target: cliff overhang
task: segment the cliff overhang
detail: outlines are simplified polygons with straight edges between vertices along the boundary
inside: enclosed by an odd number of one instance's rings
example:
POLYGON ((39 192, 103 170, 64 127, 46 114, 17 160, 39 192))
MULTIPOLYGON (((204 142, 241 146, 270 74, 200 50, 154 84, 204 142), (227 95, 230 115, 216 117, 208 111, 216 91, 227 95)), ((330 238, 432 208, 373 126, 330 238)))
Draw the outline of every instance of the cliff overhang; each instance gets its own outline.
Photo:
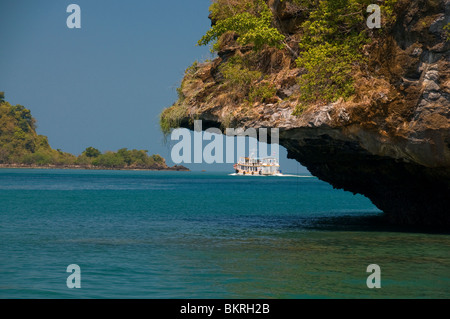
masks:
MULTIPOLYGON (((445 37, 444 26, 450 22, 450 1, 399 1, 397 22, 385 36, 372 42, 365 50, 369 61, 365 74, 354 74, 358 98, 308 106, 299 115, 298 100, 292 98, 298 90, 297 77, 305 71, 296 66, 290 51, 268 48, 258 55, 257 65, 267 75, 264 80, 276 89, 276 95, 270 98, 243 103, 237 101, 236 94, 223 85, 221 66, 231 57, 249 54, 250 48, 236 45, 235 37, 224 39, 219 56, 212 61, 201 63, 187 73, 180 88, 181 98, 172 108, 183 108, 184 115, 177 124, 192 129, 192 119, 203 120, 203 130, 209 127, 280 128, 280 144, 288 150, 288 156, 306 166, 312 174, 338 188, 367 196, 376 206, 382 210, 390 221, 397 224, 439 226, 450 227, 450 102, 449 42, 445 37)), ((269 1, 276 16, 281 17, 281 25, 293 26, 300 14, 287 14, 286 6, 277 1, 269 1)))

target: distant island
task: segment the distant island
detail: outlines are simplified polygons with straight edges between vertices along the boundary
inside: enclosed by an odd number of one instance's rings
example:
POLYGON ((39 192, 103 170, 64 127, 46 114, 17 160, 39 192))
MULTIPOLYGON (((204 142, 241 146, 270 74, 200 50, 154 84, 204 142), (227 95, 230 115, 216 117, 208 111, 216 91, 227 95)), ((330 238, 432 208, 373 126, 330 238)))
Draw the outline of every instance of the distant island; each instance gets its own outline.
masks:
POLYGON ((0 92, 0 168, 37 168, 82 169, 135 170, 180 171, 189 171, 187 167, 177 165, 172 167, 167 166, 165 159, 159 155, 148 155, 148 151, 144 150, 129 150, 126 148, 121 149, 116 152, 109 151, 104 153, 93 147, 89 147, 79 156, 64 152, 59 149, 55 150, 50 147, 47 137, 36 133, 36 121, 32 116, 30 111, 21 105, 12 105, 5 100, 4 92, 0 92))

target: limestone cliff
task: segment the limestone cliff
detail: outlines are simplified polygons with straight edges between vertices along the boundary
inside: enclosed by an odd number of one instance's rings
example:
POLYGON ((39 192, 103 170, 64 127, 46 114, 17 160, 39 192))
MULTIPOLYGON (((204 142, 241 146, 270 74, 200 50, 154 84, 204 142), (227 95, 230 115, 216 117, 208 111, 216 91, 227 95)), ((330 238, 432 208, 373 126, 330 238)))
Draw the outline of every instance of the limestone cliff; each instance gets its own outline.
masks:
POLYGON ((203 127, 280 128, 280 144, 288 149, 288 155, 308 168, 312 174, 338 188, 367 196, 393 223, 427 225, 450 225, 450 96, 449 45, 444 28, 449 22, 450 0, 418 0, 414 1, 399 1, 396 6, 397 22, 382 35, 375 38, 364 49, 368 61, 365 70, 354 71, 355 93, 352 99, 341 99, 331 103, 314 103, 297 114, 299 93, 298 77, 304 71, 296 65, 296 29, 304 14, 288 1, 268 1, 276 19, 277 28, 289 35, 286 49, 267 48, 258 53, 253 65, 266 75, 263 80, 276 89, 274 96, 243 103, 238 94, 222 84, 221 66, 231 57, 249 55, 252 49, 236 42, 237 35, 222 37, 217 59, 199 64, 187 71, 180 91, 180 100, 172 107, 184 110, 178 124, 192 129, 192 118, 204 120, 203 127))

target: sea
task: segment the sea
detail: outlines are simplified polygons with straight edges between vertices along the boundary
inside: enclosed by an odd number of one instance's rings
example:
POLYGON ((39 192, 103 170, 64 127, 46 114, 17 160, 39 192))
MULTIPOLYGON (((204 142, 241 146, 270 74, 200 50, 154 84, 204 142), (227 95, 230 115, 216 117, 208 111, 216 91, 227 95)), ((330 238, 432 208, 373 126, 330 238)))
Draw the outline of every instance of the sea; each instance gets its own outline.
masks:
POLYGON ((298 299, 358 299, 362 298, 399 299, 448 299, 450 295, 450 233, 394 227, 386 223, 381 212, 365 197, 336 189, 312 176, 257 177, 231 176, 226 172, 176 172, 0 169, 0 299, 298 299), (378 280, 379 288, 370 286, 378 280))

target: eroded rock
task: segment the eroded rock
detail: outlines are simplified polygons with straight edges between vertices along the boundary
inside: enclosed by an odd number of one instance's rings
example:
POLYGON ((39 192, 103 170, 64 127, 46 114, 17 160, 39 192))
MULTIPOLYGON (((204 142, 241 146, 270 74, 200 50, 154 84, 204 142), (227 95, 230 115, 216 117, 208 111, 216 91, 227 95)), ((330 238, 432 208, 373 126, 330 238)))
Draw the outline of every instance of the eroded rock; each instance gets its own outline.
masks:
MULTIPOLYGON (((395 26, 382 42, 377 42, 368 47, 370 76, 359 76, 356 81, 358 100, 310 106, 297 116, 293 114, 298 106, 297 100, 290 98, 299 88, 295 80, 302 71, 296 68, 288 51, 281 55, 271 49, 266 52, 267 61, 280 61, 276 66, 263 62, 265 69, 273 70, 268 80, 277 88, 278 102, 257 102, 250 106, 235 103, 230 93, 220 85, 221 81, 218 69, 224 58, 243 52, 233 42, 228 46, 224 42, 223 51, 216 60, 201 65, 197 78, 189 80, 183 92, 186 96, 182 105, 188 108, 190 116, 207 121, 204 130, 210 126, 220 127, 232 123, 233 127, 277 127, 281 129, 280 144, 287 148, 289 157, 295 159, 308 168, 312 174, 338 188, 367 196, 378 207, 385 212, 387 218, 394 223, 450 227, 450 75, 449 42, 444 39, 443 27, 449 20, 450 1, 403 1, 402 11, 395 26), (432 17, 431 23, 424 23, 426 17, 432 17)), ((273 9, 282 17, 281 26, 293 32, 302 12, 272 0, 273 9)), ((183 125, 188 127, 192 121, 185 120, 183 125)))

